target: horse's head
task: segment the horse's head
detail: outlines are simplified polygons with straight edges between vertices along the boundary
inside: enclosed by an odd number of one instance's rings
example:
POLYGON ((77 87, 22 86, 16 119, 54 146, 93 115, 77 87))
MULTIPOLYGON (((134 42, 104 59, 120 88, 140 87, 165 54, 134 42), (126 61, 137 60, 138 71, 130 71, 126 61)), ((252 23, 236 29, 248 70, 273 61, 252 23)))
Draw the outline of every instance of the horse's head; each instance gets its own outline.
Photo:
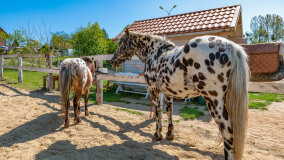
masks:
POLYGON ((130 33, 127 27, 124 32, 120 38, 118 44, 118 46, 116 52, 114 54, 113 58, 111 59, 111 63, 113 67, 117 68, 121 64, 127 60, 131 59, 131 58, 134 54, 134 50, 131 48, 130 43, 130 33))
POLYGON ((94 58, 89 56, 84 56, 80 58, 83 59, 87 66, 91 71, 92 72, 94 72, 94 58))

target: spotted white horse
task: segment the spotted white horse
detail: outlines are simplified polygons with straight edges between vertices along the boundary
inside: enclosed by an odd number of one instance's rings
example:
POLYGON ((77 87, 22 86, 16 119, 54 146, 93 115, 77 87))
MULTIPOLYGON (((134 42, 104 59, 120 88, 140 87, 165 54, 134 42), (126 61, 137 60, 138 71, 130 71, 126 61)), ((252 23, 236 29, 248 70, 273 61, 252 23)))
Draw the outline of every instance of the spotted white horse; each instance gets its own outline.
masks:
POLYGON ((250 73, 247 62, 247 55, 241 47, 233 42, 221 37, 213 36, 207 36, 197 37, 191 40, 183 46, 179 47, 162 37, 153 35, 131 32, 127 28, 119 39, 118 47, 111 61, 113 67, 117 67, 121 64, 135 55, 138 56, 141 61, 145 63, 144 77, 149 87, 150 95, 155 106, 156 124, 156 130, 154 137, 157 141, 162 139, 161 133, 162 129, 161 120, 162 116, 161 111, 161 103, 160 94, 163 92, 165 96, 166 108, 168 119, 168 130, 166 138, 170 140, 174 139, 172 117, 173 98, 187 98, 191 97, 202 96, 205 100, 211 115, 218 126, 224 141, 224 153, 225 159, 233 159, 238 160, 242 158, 247 127, 248 97, 248 92, 247 85, 250 73))

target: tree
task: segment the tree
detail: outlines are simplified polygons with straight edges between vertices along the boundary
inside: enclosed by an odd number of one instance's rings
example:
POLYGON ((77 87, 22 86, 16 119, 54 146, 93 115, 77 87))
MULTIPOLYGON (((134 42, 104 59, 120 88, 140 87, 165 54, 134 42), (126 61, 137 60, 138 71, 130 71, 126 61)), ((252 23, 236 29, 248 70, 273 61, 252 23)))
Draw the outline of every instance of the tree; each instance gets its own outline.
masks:
POLYGON ((64 32, 58 32, 53 34, 50 42, 51 47, 57 51, 62 52, 65 50, 72 48, 71 36, 70 36, 64 32))
POLYGON ((75 56, 92 55, 103 54, 107 54, 108 50, 108 46, 107 42, 104 37, 105 35, 103 31, 100 28, 97 22, 93 24, 88 24, 88 26, 81 29, 73 36, 74 38, 74 42, 73 47, 75 51, 74 50, 74 54, 75 56))
POLYGON ((246 37, 249 43, 263 43, 272 42, 283 41, 284 35, 284 24, 283 19, 281 16, 274 14, 268 14, 265 16, 261 16, 261 15, 253 17, 251 21, 250 28, 251 31, 250 32, 246 32, 244 36, 246 37))

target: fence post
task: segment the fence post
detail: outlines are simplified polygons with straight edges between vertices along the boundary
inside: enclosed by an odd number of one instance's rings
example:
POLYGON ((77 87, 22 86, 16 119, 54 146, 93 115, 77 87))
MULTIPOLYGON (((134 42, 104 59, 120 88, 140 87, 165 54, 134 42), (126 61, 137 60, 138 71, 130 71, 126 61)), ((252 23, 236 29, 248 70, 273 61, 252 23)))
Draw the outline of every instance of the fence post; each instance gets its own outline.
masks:
MULTIPOLYGON (((99 105, 103 104, 103 80, 96 80, 96 103, 99 105)), ((103 67, 103 62, 102 60, 100 61, 96 61, 96 70, 99 68, 103 67)))
POLYGON ((21 83, 23 82, 23 77, 22 64, 22 57, 18 57, 18 82, 21 83))
POLYGON ((0 78, 3 78, 4 66, 4 58, 2 54, 0 57, 0 78))
MULTIPOLYGON (((52 73, 47 73, 47 77, 48 87, 48 91, 53 91, 53 77, 52 73)), ((52 66, 52 61, 51 56, 48 52, 46 55, 46 68, 50 68, 51 70, 52 66)))

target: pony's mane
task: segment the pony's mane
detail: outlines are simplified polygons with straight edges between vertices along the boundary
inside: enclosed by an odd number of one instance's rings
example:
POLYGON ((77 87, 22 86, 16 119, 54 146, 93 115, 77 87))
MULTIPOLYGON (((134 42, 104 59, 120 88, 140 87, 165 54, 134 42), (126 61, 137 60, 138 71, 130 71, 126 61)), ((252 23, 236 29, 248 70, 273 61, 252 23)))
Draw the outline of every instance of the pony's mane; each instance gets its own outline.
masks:
MULTIPOLYGON (((130 32, 130 35, 138 35, 142 37, 148 37, 153 40, 157 40, 161 42, 172 42, 164 36, 155 35, 147 33, 132 32, 130 32)), ((124 33, 120 36, 119 40, 120 42, 120 39, 126 34, 124 33)))

